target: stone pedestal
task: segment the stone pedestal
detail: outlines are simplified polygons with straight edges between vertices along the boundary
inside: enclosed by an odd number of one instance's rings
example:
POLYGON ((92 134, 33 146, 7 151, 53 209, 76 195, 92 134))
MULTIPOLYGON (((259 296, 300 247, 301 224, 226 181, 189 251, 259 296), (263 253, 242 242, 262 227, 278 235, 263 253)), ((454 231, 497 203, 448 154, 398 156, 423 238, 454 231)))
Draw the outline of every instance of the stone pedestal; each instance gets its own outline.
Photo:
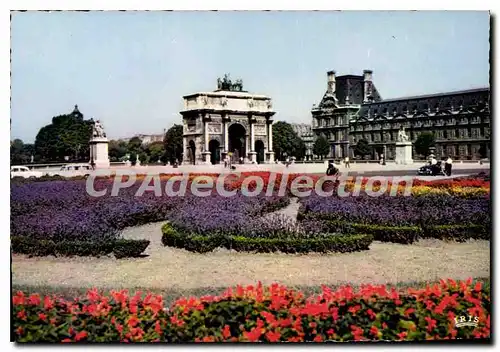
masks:
POLYGON ((409 142, 398 142, 396 143, 395 152, 396 156, 395 159, 395 163, 398 164, 413 164, 412 153, 412 143, 408 141, 409 142))
POLYGON ((207 164, 207 165, 211 164, 211 152, 207 151, 206 152, 202 152, 203 158, 203 164, 207 164))
POLYGON ((248 152, 249 161, 252 163, 256 163, 257 161, 257 153, 255 152, 248 152))
POLYGON ((273 164, 275 163, 274 152, 270 151, 272 152, 267 152, 266 155, 266 159, 268 164, 273 164))
POLYGON ((109 142, 107 138, 103 137, 94 137, 89 141, 90 153, 90 158, 89 163, 94 164, 96 168, 109 168, 110 164, 108 152, 108 144, 109 142))

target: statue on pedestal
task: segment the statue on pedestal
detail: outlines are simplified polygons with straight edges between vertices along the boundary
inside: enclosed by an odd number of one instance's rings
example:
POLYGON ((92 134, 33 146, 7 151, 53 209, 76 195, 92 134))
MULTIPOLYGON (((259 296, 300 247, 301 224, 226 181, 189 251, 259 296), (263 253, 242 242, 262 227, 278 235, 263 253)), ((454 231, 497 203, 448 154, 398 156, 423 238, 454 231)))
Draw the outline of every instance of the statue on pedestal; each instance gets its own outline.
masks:
POLYGON ((403 127, 402 126, 398 133, 398 137, 397 141, 400 142, 408 142, 408 138, 409 139, 405 132, 405 128, 403 127))
POLYGON ((106 134, 105 133, 102 125, 98 119, 93 125, 92 137, 95 138, 106 138, 106 134))

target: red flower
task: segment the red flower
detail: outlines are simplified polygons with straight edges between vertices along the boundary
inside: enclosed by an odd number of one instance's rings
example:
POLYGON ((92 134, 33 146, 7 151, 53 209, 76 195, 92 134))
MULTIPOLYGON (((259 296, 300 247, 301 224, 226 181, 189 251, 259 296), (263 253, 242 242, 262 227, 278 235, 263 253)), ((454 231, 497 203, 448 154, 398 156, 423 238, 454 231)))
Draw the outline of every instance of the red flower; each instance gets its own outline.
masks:
POLYGON ((269 342, 278 342, 280 340, 281 334, 278 332, 274 332, 270 331, 265 334, 267 335, 265 335, 269 342))
POLYGON ((361 305, 354 305, 356 306, 351 306, 348 310, 351 314, 355 315, 361 308, 361 305))
POLYGON ((212 336, 207 336, 203 337, 202 341, 205 342, 214 342, 215 340, 216 339, 212 336))
POLYGON ((378 328, 376 326, 372 326, 370 329, 370 333, 375 336, 378 336, 379 332, 378 328))
POLYGON ((26 314, 24 310, 22 310, 17 313, 17 317, 22 320, 26 320, 26 314))
POLYGON ((261 335, 261 329, 259 328, 254 328, 249 332, 244 332, 244 336, 251 342, 255 342, 258 341, 261 335))
POLYGON ((354 335, 354 340, 358 341, 362 339, 363 335, 363 329, 360 328, 356 326, 352 325, 350 327, 352 331, 353 337, 354 335))
POLYGON ((323 339, 321 335, 316 335, 314 339, 312 340, 315 342, 323 342, 323 339))
POLYGON ((39 313, 39 315, 38 315, 40 320, 45 321, 46 321, 47 317, 44 313, 39 313))
POLYGON ((39 305, 41 302, 39 294, 32 294, 29 298, 29 304, 32 305, 39 305))
POLYGON ((135 316, 131 316, 128 320, 127 325, 128 323, 128 326, 132 328, 133 327, 137 326, 139 322, 139 319, 135 316))
POLYGON ((158 319, 155 323, 155 332, 160 335, 162 334, 162 330, 161 327, 160 322, 158 319))
POLYGON ((222 334, 225 339, 229 338, 231 336, 230 327, 227 325, 225 325, 223 331, 222 329, 222 334))
POLYGON ((284 319, 280 319, 278 322, 279 326, 282 327, 287 327, 291 325, 292 325, 292 321, 291 318, 288 318, 284 319))
POLYGON ((97 288, 93 288, 87 292, 87 298, 92 302, 98 301, 99 297, 99 294, 97 288))
POLYGON ((16 332, 18 335, 22 335, 24 331, 23 327, 18 327, 16 330, 16 332))
POLYGON ((54 307, 54 303, 50 298, 49 296, 45 296, 44 299, 44 308, 45 310, 49 310, 53 308, 54 307))
POLYGON ((76 333, 75 340, 75 341, 79 341, 87 337, 88 335, 86 331, 82 331, 77 334, 76 333))
POLYGON ((436 320, 433 319, 429 317, 425 317, 424 319, 428 322, 427 327, 428 332, 431 332, 436 326, 436 320))
POLYGON ((403 340, 404 339, 407 337, 407 332, 402 332, 396 335, 399 337, 399 340, 403 340))
POLYGON ((367 312, 367 313, 371 320, 375 320, 376 319, 376 315, 373 311, 372 309, 368 309, 367 312))
POLYGON ((411 314, 415 312, 415 309, 413 308, 410 308, 406 309, 405 313, 404 313, 407 318, 410 314, 411 314))
POLYGON ((60 342, 65 343, 69 343, 73 342, 71 339, 67 338, 65 339, 64 339, 60 342))
POLYGON ((382 328, 385 329, 389 328, 388 327, 386 323, 384 321, 382 324, 382 328))
POLYGON ((477 281, 475 286, 474 289, 475 292, 480 292, 482 288, 482 283, 479 281, 477 281))
POLYGON ((13 298, 13 304, 16 305, 21 305, 25 304, 25 297, 23 292, 19 290, 13 298))
POLYGON ((329 329, 328 331, 327 329, 327 334, 330 336, 334 334, 334 330, 333 329, 329 329))
POLYGON ((309 325, 309 327, 314 329, 315 327, 316 329, 317 325, 315 322, 310 322, 309 325))

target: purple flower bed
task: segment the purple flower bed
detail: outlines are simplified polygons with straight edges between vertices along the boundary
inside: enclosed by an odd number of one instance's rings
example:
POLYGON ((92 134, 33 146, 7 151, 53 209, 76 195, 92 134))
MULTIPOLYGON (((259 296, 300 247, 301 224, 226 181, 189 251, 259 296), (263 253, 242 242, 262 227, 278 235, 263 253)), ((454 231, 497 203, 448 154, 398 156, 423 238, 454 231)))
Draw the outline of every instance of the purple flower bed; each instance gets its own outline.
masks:
POLYGON ((240 194, 230 197, 222 197, 217 195, 213 195, 209 197, 202 198, 191 195, 186 197, 183 203, 179 205, 175 212, 170 215, 170 221, 175 227, 183 231, 200 234, 221 235, 237 235, 255 232, 258 228, 263 214, 280 208, 288 204, 289 200, 287 197, 270 196, 246 197, 240 194))
MULTIPOLYGON (((86 193, 86 180, 77 181, 53 181, 16 184, 11 185, 11 236, 26 236, 38 239, 91 241, 116 239, 123 228, 156 221, 169 220, 188 231, 202 234, 222 232, 237 233, 255 227, 255 218, 259 218, 262 214, 278 209, 289 203, 287 197, 270 196, 246 197, 240 194, 233 197, 222 197, 215 194, 209 197, 198 197, 188 193, 183 197, 158 197, 152 192, 145 192, 141 197, 135 196, 141 181, 131 187, 120 190, 118 197, 110 197, 112 180, 98 180, 95 184, 95 190, 108 189, 107 195, 100 197, 92 197, 86 193)), ((163 191, 167 181, 163 181, 161 186, 163 191)))
MULTIPOLYGON (((108 195, 101 197, 92 197, 87 194, 85 181, 50 181, 46 182, 35 182, 11 186, 11 236, 27 236, 40 239, 89 241, 96 240, 106 240, 118 237, 119 231, 126 227, 148 222, 164 220, 182 199, 177 197, 156 197, 149 192, 140 197, 133 196, 140 185, 140 182, 129 188, 121 190, 118 197, 112 197, 108 195)), ((96 181, 96 189, 101 189, 113 181, 96 181)))
POLYGON ((311 218, 326 218, 330 220, 369 224, 378 224, 399 226, 425 224, 432 225, 465 224, 491 224, 491 216, 490 201, 488 197, 469 199, 440 195, 432 195, 417 197, 393 197, 389 196, 371 197, 367 196, 351 197, 323 197, 313 196, 302 199, 301 212, 311 218))

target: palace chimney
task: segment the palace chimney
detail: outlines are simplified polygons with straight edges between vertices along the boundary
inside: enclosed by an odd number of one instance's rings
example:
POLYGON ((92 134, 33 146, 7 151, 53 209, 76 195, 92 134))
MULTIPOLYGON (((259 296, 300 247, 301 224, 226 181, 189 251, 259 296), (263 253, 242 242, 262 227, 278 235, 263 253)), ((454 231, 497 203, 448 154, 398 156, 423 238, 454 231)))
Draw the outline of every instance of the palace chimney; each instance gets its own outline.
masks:
POLYGON ((364 92, 363 103, 367 103, 372 101, 373 98, 372 93, 372 77, 373 71, 371 70, 364 70, 363 73, 364 88, 363 90, 364 92))
POLYGON ((327 92, 335 96, 336 90, 336 75, 335 77, 336 72, 332 70, 332 71, 327 72, 327 92))

